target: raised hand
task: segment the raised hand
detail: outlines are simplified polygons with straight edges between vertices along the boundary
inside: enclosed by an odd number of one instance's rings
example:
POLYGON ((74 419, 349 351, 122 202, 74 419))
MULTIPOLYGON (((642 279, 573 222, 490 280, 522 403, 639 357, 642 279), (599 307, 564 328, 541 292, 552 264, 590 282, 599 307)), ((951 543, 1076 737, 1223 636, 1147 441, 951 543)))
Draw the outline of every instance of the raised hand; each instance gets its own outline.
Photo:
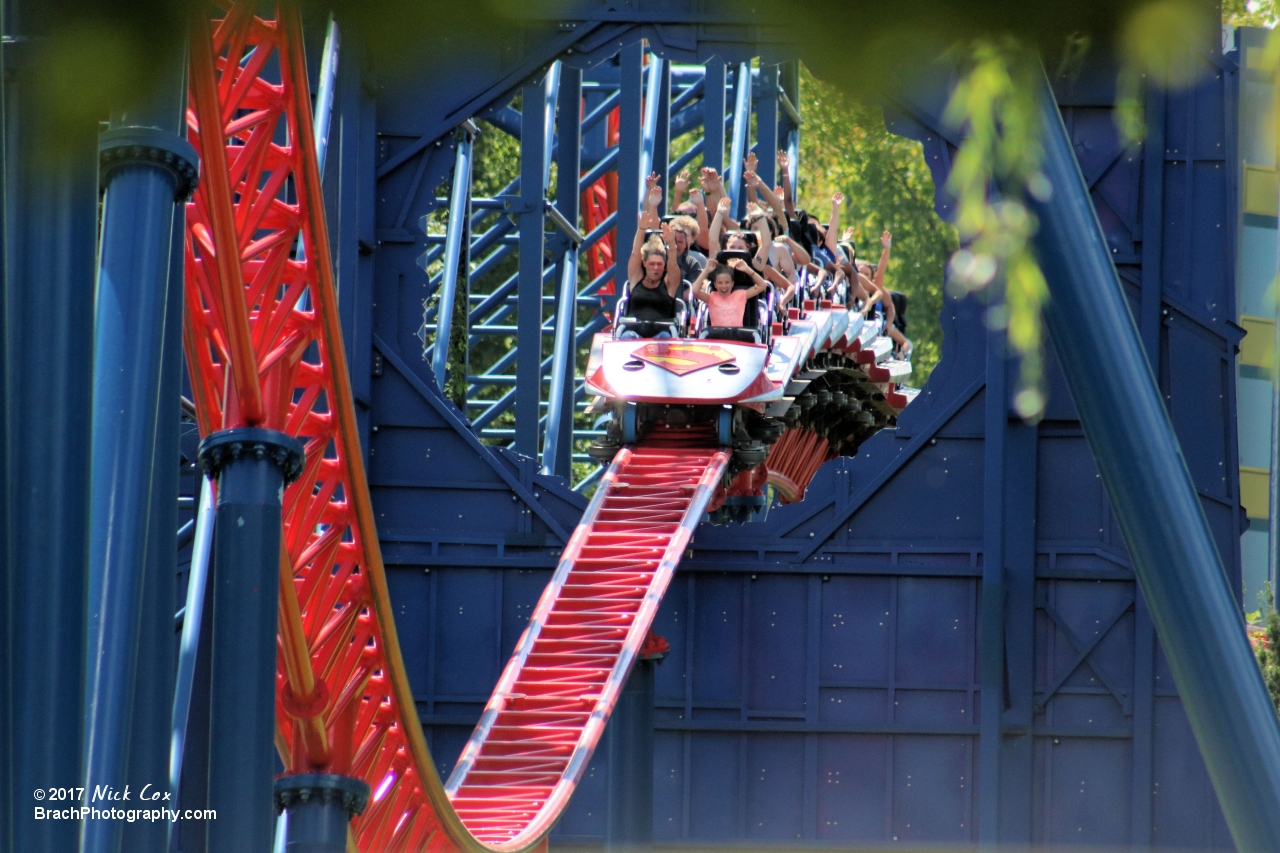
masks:
POLYGON ((742 258, 731 258, 729 261, 729 265, 732 269, 743 272, 747 272, 747 264, 742 258))
POLYGON ((841 238, 842 241, 850 242, 854 239, 855 230, 853 226, 849 226, 844 229, 841 238))
POLYGON ((669 250, 675 246, 674 233, 671 225, 667 222, 661 222, 660 227, 663 239, 669 250))
POLYGON ((790 163, 788 153, 782 149, 777 152, 777 162, 780 170, 785 173, 789 167, 790 163))
POLYGON ((647 189, 653 189, 659 182, 660 178, 656 172, 651 172, 645 180, 647 189))
POLYGON ((676 177, 675 184, 675 189, 678 193, 683 194, 688 190, 689 182, 689 174, 687 171, 683 171, 676 177))
POLYGON ((884 249, 889 249, 892 242, 891 232, 885 230, 882 234, 880 240, 881 244, 884 249))
POLYGON ((748 169, 743 172, 743 179, 748 187, 754 187, 762 182, 755 171, 748 169))
POLYGON ((833 206, 838 207, 844 204, 845 198, 841 191, 836 191, 832 197, 832 202, 833 206))
POLYGON ((717 206, 717 213, 728 217, 731 207, 731 200, 726 196, 720 199, 717 206))
POLYGON ((703 191, 695 187, 689 191, 689 201, 699 207, 705 206, 705 199, 703 191))
POLYGON ((749 152, 744 161, 744 167, 746 171, 756 172, 758 164, 758 159, 755 152, 749 152))
POLYGON ((656 209, 661 202, 663 195, 662 187, 655 185, 649 187, 646 200, 646 205, 652 209, 656 209))
POLYGON ((715 169, 707 167, 703 167, 700 172, 699 181, 704 191, 710 192, 714 188, 717 178, 717 174, 715 169))

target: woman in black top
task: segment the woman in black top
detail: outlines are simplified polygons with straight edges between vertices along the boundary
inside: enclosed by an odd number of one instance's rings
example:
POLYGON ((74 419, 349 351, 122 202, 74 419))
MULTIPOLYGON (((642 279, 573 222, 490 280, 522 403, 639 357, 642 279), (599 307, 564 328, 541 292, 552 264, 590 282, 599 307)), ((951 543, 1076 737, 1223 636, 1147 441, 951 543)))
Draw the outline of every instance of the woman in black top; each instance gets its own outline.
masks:
MULTIPOLYGON (((638 320, 675 320, 677 301, 681 278, 677 262, 674 235, 669 224, 661 223, 662 239, 655 236, 645 240, 646 225, 652 222, 648 214, 640 217, 628 266, 628 284, 629 292, 628 315, 638 320)), ((621 337, 639 337, 633 331, 622 332, 621 337)), ((657 337, 670 337, 665 329, 657 337)), ((661 188, 654 187, 650 192, 660 194, 661 188)))

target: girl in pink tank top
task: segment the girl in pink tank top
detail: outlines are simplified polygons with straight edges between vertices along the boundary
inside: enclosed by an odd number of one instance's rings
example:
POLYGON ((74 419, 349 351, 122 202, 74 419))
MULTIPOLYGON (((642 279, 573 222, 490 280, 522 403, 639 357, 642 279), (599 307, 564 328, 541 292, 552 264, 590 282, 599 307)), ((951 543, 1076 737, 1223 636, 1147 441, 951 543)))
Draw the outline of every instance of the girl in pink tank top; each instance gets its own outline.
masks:
POLYGON ((744 312, 747 301, 766 290, 767 282, 743 260, 735 258, 728 264, 708 264, 693 286, 694 297, 708 304, 710 327, 743 327, 744 312), (749 276, 755 281, 752 288, 733 290, 734 269, 749 276), (714 289, 707 289, 708 279, 714 289))

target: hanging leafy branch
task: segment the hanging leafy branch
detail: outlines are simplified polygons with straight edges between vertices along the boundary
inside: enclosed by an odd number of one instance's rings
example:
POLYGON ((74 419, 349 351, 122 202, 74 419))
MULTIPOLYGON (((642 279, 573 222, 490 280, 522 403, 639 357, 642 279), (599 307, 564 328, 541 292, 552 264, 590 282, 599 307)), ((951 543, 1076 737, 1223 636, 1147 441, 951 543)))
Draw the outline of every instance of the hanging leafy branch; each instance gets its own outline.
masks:
POLYGON ((1028 196, 1045 201, 1050 193, 1049 183, 1040 169, 1042 152, 1036 95, 1039 71, 1038 57, 1012 38, 976 40, 963 52, 966 69, 947 106, 944 117, 953 126, 964 131, 964 140, 954 160, 947 188, 957 201, 955 222, 963 246, 951 256, 949 285, 961 294, 980 293, 988 300, 987 322, 991 328, 1007 328, 1009 343, 1021 358, 1021 373, 1014 407, 1023 418, 1038 419, 1044 409, 1041 308, 1047 297, 1046 283, 1031 241, 1039 224, 1027 204, 1028 196))

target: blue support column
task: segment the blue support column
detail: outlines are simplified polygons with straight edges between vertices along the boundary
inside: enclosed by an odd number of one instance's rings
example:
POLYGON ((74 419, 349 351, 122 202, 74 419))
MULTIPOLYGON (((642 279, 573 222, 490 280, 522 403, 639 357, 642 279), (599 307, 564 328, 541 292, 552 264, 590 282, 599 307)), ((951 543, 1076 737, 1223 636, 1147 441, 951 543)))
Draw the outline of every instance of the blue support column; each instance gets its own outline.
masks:
POLYGON ((979 680, 981 684, 978 777, 978 840, 985 850, 994 848, 999 839, 999 822, 1001 737, 1004 697, 1004 631, 1005 585, 1004 581, 1005 441, 1008 422, 1007 409, 1005 328, 987 330, 986 376, 984 422, 983 563, 980 606, 979 680))
POLYGON ((661 62, 656 91, 655 119, 652 151, 651 170, 659 175, 659 185, 664 191, 662 200, 659 207, 659 215, 665 215, 673 211, 669 209, 668 198, 672 186, 669 178, 670 154, 671 74, 671 63, 655 56, 652 60, 661 62))
POLYGON ((606 811, 605 851, 645 849, 652 846, 653 798, 653 745, 654 661, 638 658, 629 676, 607 726, 608 773, 606 811))
POLYGON ((704 133, 703 162, 706 167, 715 169, 722 174, 724 167, 725 127, 726 103, 726 66, 724 60, 719 58, 713 58, 706 63, 705 79, 703 95, 704 121, 704 133))
POLYGON ((523 90, 520 194, 518 219, 519 239, 518 304, 516 414, 514 449, 525 456, 537 457, 539 446, 541 337, 544 251, 545 205, 544 156, 546 111, 544 107, 546 91, 543 85, 528 84, 523 90))
MULTIPOLYGON (((1036 493, 1038 478, 1038 427, 1008 413, 1004 437, 1003 511, 1004 603, 1005 706, 1001 714, 999 772, 999 843, 1029 849, 1033 842, 1035 743, 1032 733, 1035 711, 1035 675, 1036 493)), ((1006 376, 1016 375, 1018 364, 1011 362, 1006 365, 1006 376)))
POLYGON ((799 111, 801 106, 800 95, 800 70, 798 61, 790 61, 781 66, 779 77, 780 96, 785 96, 797 113, 793 116, 789 110, 784 110, 786 122, 781 122, 778 144, 786 150, 790 159, 789 178, 791 198, 796 198, 799 162, 800 118, 799 111))
POLYGON ((5 709, 0 828, 6 849, 28 853, 62 853, 78 850, 81 820, 34 820, 35 789, 82 783, 86 624, 89 560, 89 507, 94 293, 98 215, 98 127, 92 122, 54 131, 36 79, 41 69, 34 64, 45 5, 26 0, 6 5, 4 59, 4 155, 3 344, 2 463, 4 554, 0 559, 5 683, 0 688, 5 709))
MULTIPOLYGON (((171 281, 173 253, 181 251, 181 232, 175 245, 177 207, 195 188, 198 161, 194 149, 178 133, 185 97, 182 50, 178 41, 168 86, 148 103, 118 114, 101 141, 104 194, 96 314, 92 432, 90 580, 86 728, 86 787, 159 784, 167 775, 162 765, 156 778, 141 778, 144 767, 130 768, 131 735, 165 742, 171 695, 139 695, 140 707, 134 704, 138 670, 157 687, 170 683, 161 671, 171 667, 172 593, 162 607, 155 597, 157 584, 171 589, 176 546, 176 437, 167 434, 177 427, 179 386, 170 379, 161 398, 163 366, 180 360, 180 318, 167 316, 169 309, 181 313, 181 300, 170 299, 170 287, 181 288, 180 278, 171 281), (154 576, 157 568, 147 555, 149 537, 155 537, 152 558, 168 534, 166 579, 154 576), (153 471, 158 431, 163 429, 169 454, 166 472, 153 471), (143 644, 142 636, 154 634, 159 612, 168 628, 161 640, 143 644), (159 727, 151 731, 134 731, 135 713, 159 727), (161 493, 153 488, 157 477, 167 485, 161 493), (164 532, 148 523, 166 524, 164 532)), ((120 850, 125 820, 98 820, 85 823, 83 849, 89 853, 120 850)))
POLYGON ((740 63, 737 67, 735 75, 735 92, 732 135, 729 158, 725 171, 727 175, 725 185, 732 202, 731 212, 735 219, 741 219, 745 211, 745 200, 741 191, 742 186, 743 161, 749 146, 751 103, 751 71, 749 63, 740 63))
POLYGON ((446 230, 445 253, 432 364, 437 386, 443 391, 448 380, 448 362, 456 296, 459 280, 463 281, 464 300, 469 289, 465 284, 469 265, 465 246, 471 210, 470 200, 471 192, 472 155, 476 127, 468 120, 458 132, 455 164, 450 199, 450 211, 446 230))
POLYGON ((346 853, 349 822, 354 816, 363 812, 370 795, 369 786, 362 780, 346 776, 321 773, 286 775, 275 782, 275 800, 277 811, 285 812, 284 853, 346 853))
POLYGON ((779 138, 779 65, 761 65, 759 72, 760 89, 757 101, 757 140, 755 148, 758 160, 757 175, 771 190, 776 184, 777 166, 776 158, 779 138))
MULTIPOLYGON (((179 548, 177 533, 179 477, 181 405, 184 365, 182 331, 184 322, 182 277, 185 260, 183 247, 185 220, 181 207, 173 218, 168 295, 162 343, 162 370, 156 420, 156 438, 151 462, 152 510, 149 523, 140 651, 135 687, 134 709, 129 764, 131 777, 153 783, 152 790, 169 791, 169 786, 151 780, 170 780, 172 708, 176 681, 176 654, 173 615, 176 597, 176 567, 179 548)), ((128 851, 159 851, 167 849, 171 824, 137 821, 125 824, 121 849, 128 851)))
POLYGON ((1044 127, 1044 171, 1054 191, 1050 201, 1031 204, 1041 226, 1036 241, 1051 293, 1044 315, 1088 439, 1124 535, 1137 577, 1236 847, 1242 853, 1280 850, 1280 724, 1244 633, 1240 609, 1229 585, 1194 485, 1129 310, 1069 138, 1046 79, 1041 83, 1040 112, 1044 127))
POLYGON ((283 488, 302 471, 303 451, 301 443, 281 432, 258 428, 234 428, 212 433, 201 442, 199 457, 202 469, 217 481, 217 506, 215 514, 209 748, 209 805, 218 815, 207 827, 207 849, 212 853, 270 850, 274 834, 273 799, 277 625, 283 488))
MULTIPOLYGON (((627 285, 627 267, 636 231, 640 207, 642 123, 641 104, 643 46, 639 41, 623 48, 620 53, 619 139, 618 149, 617 212, 615 274, 616 291, 619 296, 627 285)), ((612 311, 616 296, 605 310, 612 311)))
MULTIPOLYGON (((548 419, 543 465, 545 471, 569 479, 572 469, 577 308, 577 280, 578 252, 570 248, 563 254, 561 262, 552 376, 549 398, 548 419)), ((580 121, 582 105, 582 70, 565 66, 562 70, 558 98, 558 180, 556 208, 563 218, 576 228, 579 224, 580 207, 579 176, 581 171, 582 129, 580 121)))

